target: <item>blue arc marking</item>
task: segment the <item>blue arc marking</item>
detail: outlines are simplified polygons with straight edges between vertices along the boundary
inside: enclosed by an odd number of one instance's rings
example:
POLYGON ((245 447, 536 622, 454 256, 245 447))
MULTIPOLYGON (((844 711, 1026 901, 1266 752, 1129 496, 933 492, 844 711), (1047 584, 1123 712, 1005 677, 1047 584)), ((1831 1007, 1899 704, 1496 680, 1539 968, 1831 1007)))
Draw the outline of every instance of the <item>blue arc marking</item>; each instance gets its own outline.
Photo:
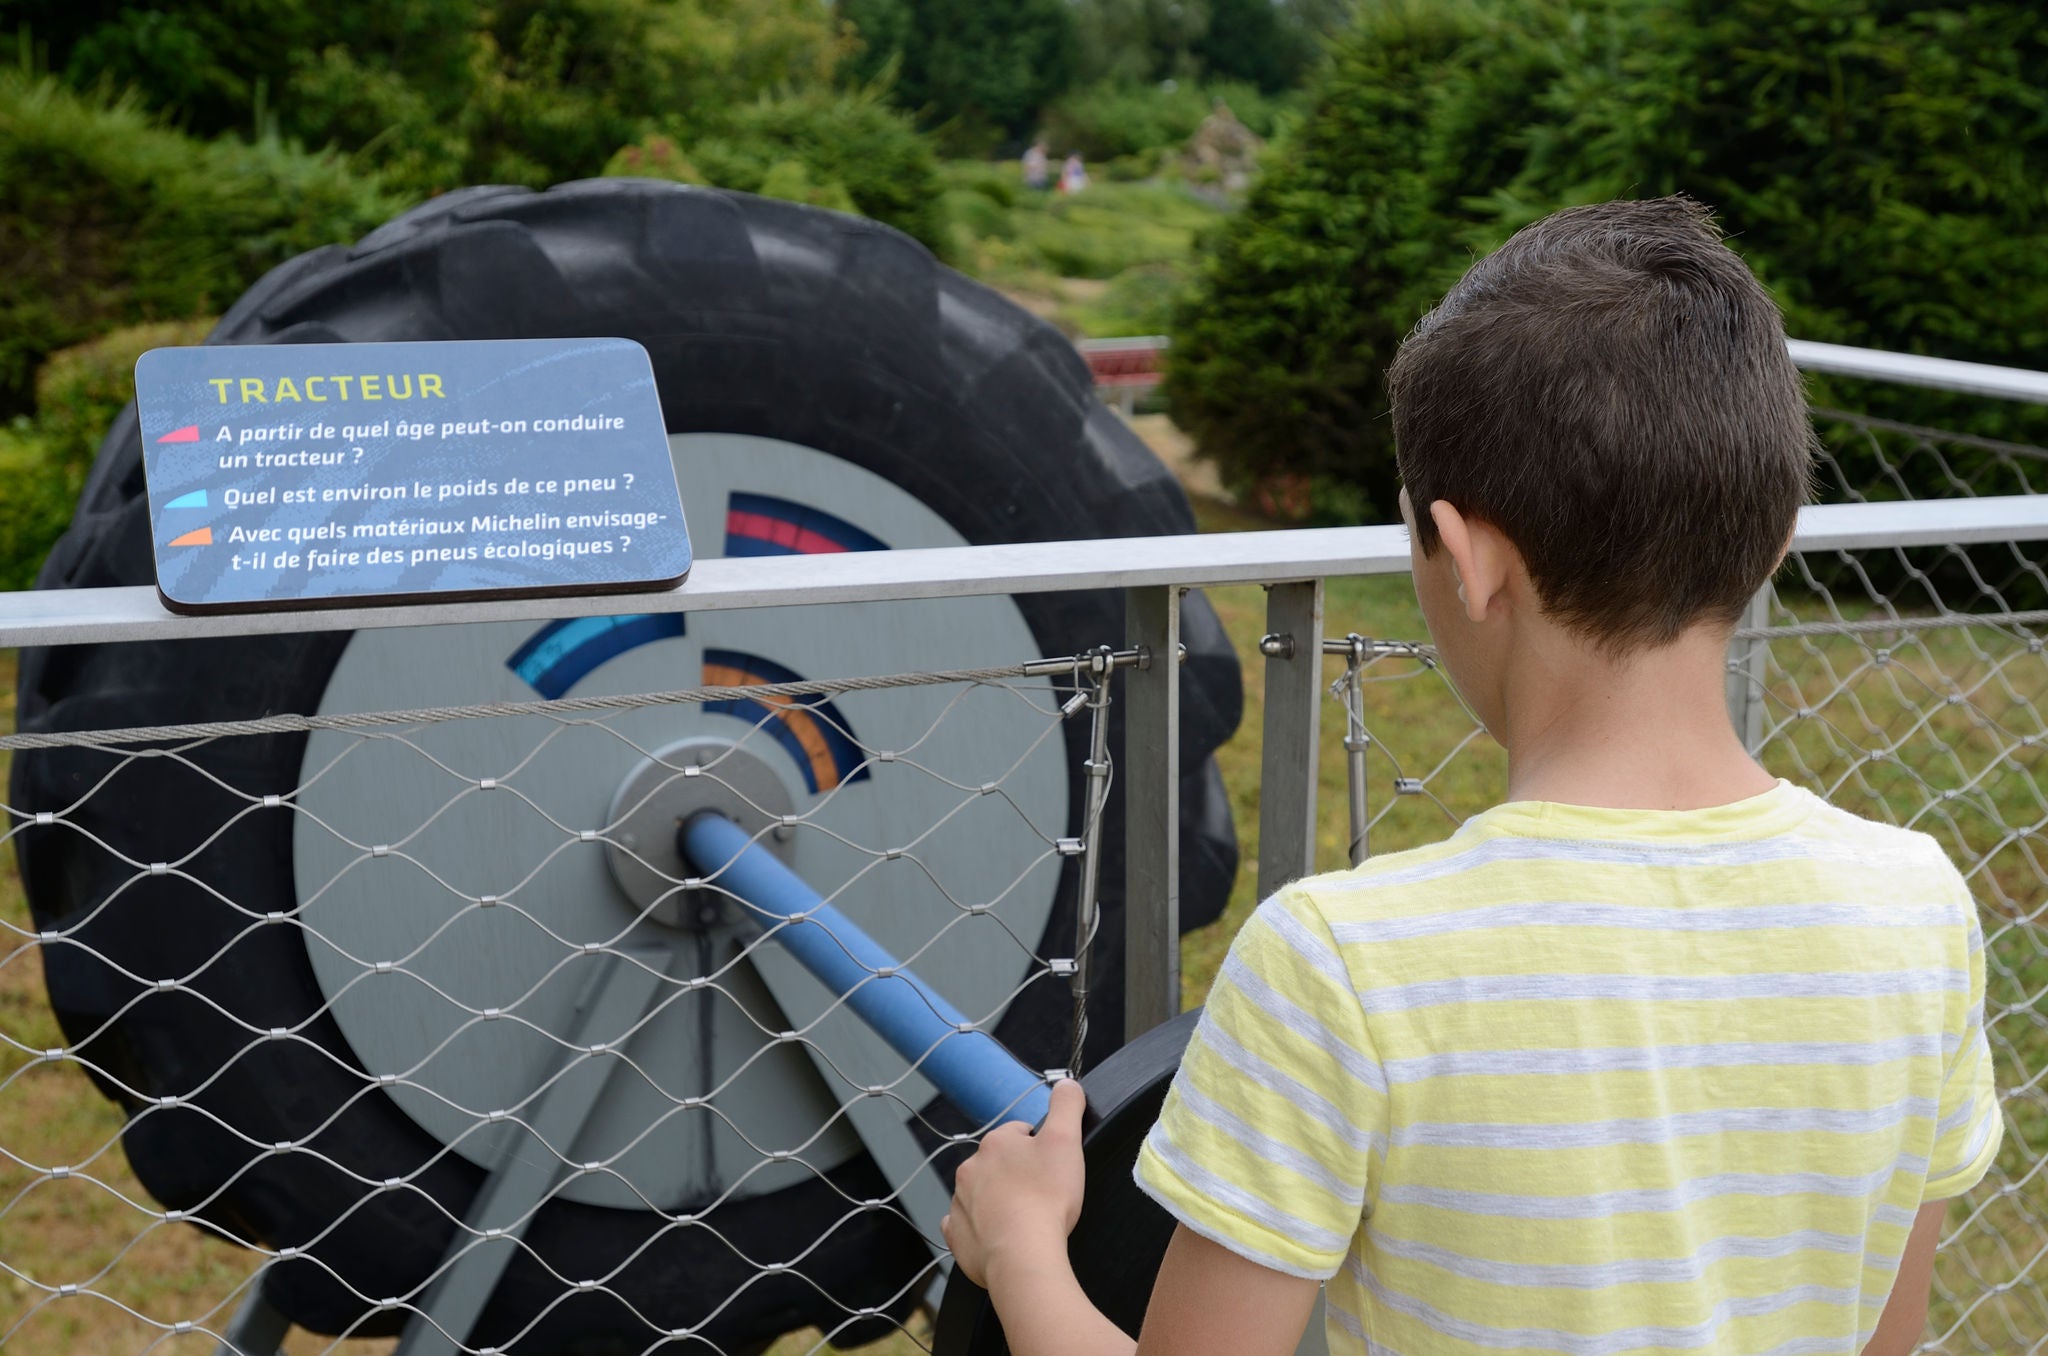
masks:
MULTIPOLYGON (((558 699, 599 666, 634 647, 686 634, 684 614, 668 613, 562 620, 542 626, 507 659, 507 666, 544 698, 558 699)), ((735 716, 757 727, 791 757, 812 794, 870 777, 860 747, 835 704, 817 695, 799 698, 730 698, 705 704, 706 712, 735 716)), ((735 491, 728 498, 726 554, 732 556, 832 553, 889 549, 883 541, 835 515, 779 497, 735 491)), ((713 648, 704 652, 705 685, 741 687, 802 681, 800 675, 763 657, 713 648)))
POLYGON ((201 489, 180 496, 172 500, 166 505, 166 509, 200 509, 209 507, 207 490, 201 489))
POLYGON ((592 670, 625 651, 650 642, 685 635, 685 614, 666 613, 571 619, 550 623, 533 634, 507 661, 507 666, 548 700, 561 697, 592 670))

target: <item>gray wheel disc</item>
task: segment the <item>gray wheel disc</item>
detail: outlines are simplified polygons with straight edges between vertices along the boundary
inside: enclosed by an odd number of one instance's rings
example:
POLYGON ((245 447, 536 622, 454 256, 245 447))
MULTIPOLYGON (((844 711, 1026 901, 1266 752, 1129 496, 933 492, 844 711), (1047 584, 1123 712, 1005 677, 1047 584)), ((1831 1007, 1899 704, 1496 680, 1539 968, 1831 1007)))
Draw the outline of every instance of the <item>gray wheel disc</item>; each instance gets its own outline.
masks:
MULTIPOLYGON (((1032 684, 1035 710, 1009 690, 946 688, 850 693, 832 699, 862 750, 903 752, 895 761, 862 760, 857 777, 830 788, 756 717, 679 704, 627 710, 591 729, 531 716, 447 721, 388 739, 319 731, 306 745, 293 862, 314 972, 353 1051, 416 1122, 469 1159, 488 1165, 559 1061, 595 944, 634 951, 669 977, 661 999, 624 1042, 630 1069, 615 1075, 573 1151, 576 1161, 606 1161, 609 1171, 570 1179, 561 1194, 594 1204, 662 1209, 777 1190, 858 1152, 830 1090, 803 1050, 767 1035, 789 1028, 756 968, 794 965, 737 918, 704 930, 667 926, 619 887, 601 841, 580 841, 579 830, 607 831, 617 793, 656 750, 697 738, 732 742, 755 768, 772 769, 801 822, 779 846, 806 879, 971 1017, 994 1019, 1025 977, 1050 913, 1059 872, 1047 840, 1066 831, 1069 807, 1064 743, 1051 728, 1049 684, 1032 684), (762 1162, 773 1151, 793 1151, 802 1161, 762 1162), (687 981, 707 974, 716 986, 691 992, 687 981), (711 1093, 710 1109, 682 1105, 711 1093)), ((1036 657, 1035 640, 1013 602, 999 598, 691 614, 683 631, 616 652, 573 682, 575 695, 696 688, 742 655, 811 678, 1003 664, 1036 657)), ((735 435, 685 434, 670 439, 699 558, 725 555, 733 494, 757 494, 823 510, 893 548, 964 545, 956 531, 897 486, 849 463, 791 444, 735 435)), ((534 683, 507 664, 537 629, 512 623, 357 633, 336 665, 321 713, 534 699, 534 683)), ((808 1033, 851 1078, 892 1082, 911 1107, 931 1090, 848 1014, 837 1013, 808 1033)))

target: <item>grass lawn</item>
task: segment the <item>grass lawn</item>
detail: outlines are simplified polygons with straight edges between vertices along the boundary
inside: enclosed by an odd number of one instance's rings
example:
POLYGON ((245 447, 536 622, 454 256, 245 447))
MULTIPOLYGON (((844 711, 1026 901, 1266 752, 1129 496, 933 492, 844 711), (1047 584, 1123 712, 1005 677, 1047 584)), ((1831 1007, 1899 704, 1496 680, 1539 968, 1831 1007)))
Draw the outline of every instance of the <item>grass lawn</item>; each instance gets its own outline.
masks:
MULTIPOLYGON (((2048 1279, 2048 1182, 2037 1169, 2048 1148, 2048 1006, 2048 949, 2039 923, 2048 898, 2043 876, 2048 799, 2041 783, 2048 662, 2026 642, 1983 629, 1930 632, 1904 643, 1835 638, 1777 643, 1772 654, 1768 765, 1854 809, 1909 821, 1936 834, 1972 875, 1986 914, 1999 1077, 2012 1096, 1998 1190, 1980 1190, 1950 1216, 1957 1237, 1940 1258, 1933 1333, 1957 1332, 1937 1349, 1959 1353, 2034 1351, 2048 1313, 2038 1287, 2048 1279)), ((141 1351, 156 1331, 116 1305, 163 1318, 202 1318, 253 1270, 253 1256, 182 1226, 146 1224, 128 1201, 147 1202, 119 1151, 120 1116, 72 1066, 24 1067, 27 1055, 2 1049, 0 1097, 0 1146, 30 1163, 88 1164, 90 1174, 35 1186, 18 1161, 0 1158, 0 1260, 45 1282, 89 1285, 105 1297, 48 1304, 8 1345, 26 1356, 141 1351)), ((1458 705, 1439 672, 1410 659, 1371 665, 1364 697, 1376 854, 1435 840, 1503 792, 1505 759, 1458 705), (1419 792, 1393 795, 1394 777, 1420 778, 1419 792)), ((1246 720, 1219 756, 1238 822, 1244 864, 1224 920, 1185 939, 1183 989, 1188 1003, 1200 1002, 1235 929, 1254 903, 1263 665, 1246 664, 1246 720)), ((1421 640, 1422 625, 1406 578, 1336 579, 1327 584, 1326 631, 1421 640)), ((44 1003, 37 951, 0 949, 0 1034, 32 1050, 64 1043, 44 1003)), ((1319 864, 1344 864, 1346 831, 1342 708, 1322 707, 1319 864)), ((1252 656, 1264 627, 1264 593, 1255 587, 1210 593, 1240 656, 1252 656)), ((11 853, 0 856, 0 921, 20 930, 29 924, 11 853)), ((0 1333, 37 1295, 21 1279, 0 1274, 0 1333)), ((1263 525, 1221 505, 1202 506, 1203 528, 1219 532, 1263 525)), ((12 720, 13 655, 0 656, 0 711, 12 720)), ((171 1337, 151 1350, 211 1354, 209 1338, 171 1337)), ((793 1335, 775 1347, 775 1356, 813 1349, 815 1335, 793 1335)), ((326 1339, 295 1335, 292 1356, 329 1349, 326 1339)), ((872 1349, 906 1356, 922 1344, 903 1336, 872 1349)), ((347 1342, 336 1351, 389 1351, 390 1342, 347 1342)))
POLYGON ((1075 335, 1110 336, 1157 333, 1164 329, 1173 302, 1185 278, 1196 234, 1223 218, 1226 210, 1214 200, 1173 183, 1099 181, 1074 196, 1023 190, 1014 165, 956 161, 945 168, 946 197, 955 227, 955 263, 965 271, 1075 335))

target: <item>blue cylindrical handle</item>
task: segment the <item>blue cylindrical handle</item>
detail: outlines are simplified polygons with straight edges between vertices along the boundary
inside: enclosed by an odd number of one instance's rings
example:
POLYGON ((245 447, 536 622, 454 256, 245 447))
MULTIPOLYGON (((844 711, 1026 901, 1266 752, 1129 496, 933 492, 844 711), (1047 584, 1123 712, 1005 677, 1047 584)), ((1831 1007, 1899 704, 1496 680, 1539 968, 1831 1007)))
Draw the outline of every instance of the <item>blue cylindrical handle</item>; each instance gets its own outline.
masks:
POLYGON ((955 1007, 901 964, 886 950, 726 816, 707 810, 688 819, 678 835, 685 857, 772 930, 770 935, 793 955, 977 1125, 1017 1120, 1036 1125, 1049 1111, 1049 1091, 1043 1081, 987 1033, 973 1027, 955 1007))

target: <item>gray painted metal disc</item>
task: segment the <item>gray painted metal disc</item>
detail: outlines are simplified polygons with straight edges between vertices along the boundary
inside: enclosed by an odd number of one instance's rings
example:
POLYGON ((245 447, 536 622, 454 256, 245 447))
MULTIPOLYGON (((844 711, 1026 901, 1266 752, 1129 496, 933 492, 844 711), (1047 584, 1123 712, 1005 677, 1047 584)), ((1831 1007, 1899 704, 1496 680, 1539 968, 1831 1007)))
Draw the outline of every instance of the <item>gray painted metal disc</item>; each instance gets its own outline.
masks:
MULTIPOLYGON (((664 996, 631 1032, 587 1032, 588 1041, 623 1039, 626 1060, 574 1146, 555 1146, 575 1162, 606 1161, 609 1171, 570 1179, 561 1194, 588 1203, 669 1210, 774 1191, 859 1152, 832 1089, 801 1048, 773 1036, 799 1025, 851 1081, 892 1084, 910 1107, 929 1099, 930 1088, 807 977, 817 1001, 805 1012, 782 1011, 756 969, 794 964, 743 925, 675 928, 622 888, 603 837, 623 788, 682 784, 646 774, 650 756, 689 740, 724 741, 742 752, 752 782, 771 772, 800 822, 776 848, 805 878, 971 1017, 994 1019, 1031 969, 1060 874, 1044 839, 1066 832, 1069 799, 1063 739, 1051 732, 1049 684, 1036 683, 1036 711, 1009 690, 938 688, 842 694, 832 704, 855 739, 835 743, 827 722, 679 704, 630 710, 584 726, 531 717, 451 721, 384 738, 320 731, 307 741, 295 834, 295 876, 313 969, 356 1056, 419 1125, 469 1159, 488 1164, 519 1116, 561 1060, 590 946, 654 948, 667 958, 664 996)), ((544 631, 527 622, 357 633, 324 691, 322 714, 561 695, 659 692, 733 680, 733 672, 842 677, 1009 663, 1036 657, 1036 640, 1007 597, 691 614, 681 632, 544 631)), ((698 557, 790 548, 954 546, 964 539, 928 508, 880 476, 805 447, 738 435, 688 434, 670 439, 698 557)))

